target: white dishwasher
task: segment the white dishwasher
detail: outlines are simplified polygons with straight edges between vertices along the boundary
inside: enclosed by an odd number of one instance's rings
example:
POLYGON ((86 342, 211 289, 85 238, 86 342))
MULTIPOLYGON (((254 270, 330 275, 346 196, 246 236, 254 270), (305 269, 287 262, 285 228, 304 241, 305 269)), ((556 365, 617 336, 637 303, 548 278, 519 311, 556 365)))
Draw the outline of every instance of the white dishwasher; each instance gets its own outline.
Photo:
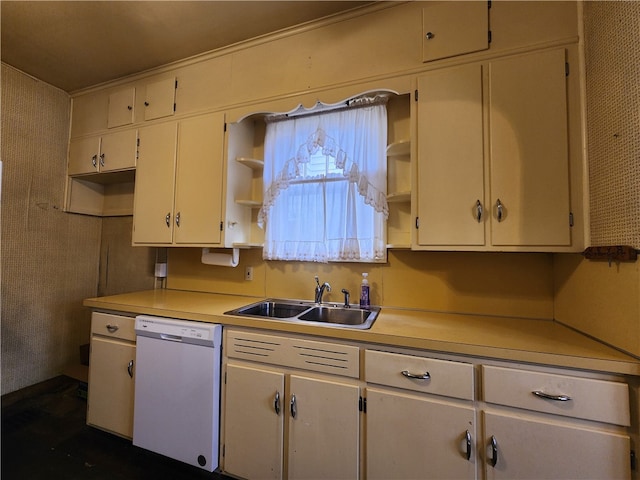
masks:
POLYGON ((211 472, 218 467, 221 346, 222 325, 140 315, 135 318, 135 331, 137 336, 133 439, 134 445, 195 466, 211 472))

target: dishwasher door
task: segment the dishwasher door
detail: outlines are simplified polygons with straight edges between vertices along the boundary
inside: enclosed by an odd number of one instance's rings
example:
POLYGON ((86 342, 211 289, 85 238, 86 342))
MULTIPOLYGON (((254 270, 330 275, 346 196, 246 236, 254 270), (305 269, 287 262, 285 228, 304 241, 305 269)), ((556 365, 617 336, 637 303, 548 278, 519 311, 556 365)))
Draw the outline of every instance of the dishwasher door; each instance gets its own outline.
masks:
POLYGON ((204 323, 145 316, 137 316, 136 321, 136 332, 137 336, 134 413, 133 444, 146 449, 206 470, 210 472, 218 467, 221 341, 222 326, 204 323))

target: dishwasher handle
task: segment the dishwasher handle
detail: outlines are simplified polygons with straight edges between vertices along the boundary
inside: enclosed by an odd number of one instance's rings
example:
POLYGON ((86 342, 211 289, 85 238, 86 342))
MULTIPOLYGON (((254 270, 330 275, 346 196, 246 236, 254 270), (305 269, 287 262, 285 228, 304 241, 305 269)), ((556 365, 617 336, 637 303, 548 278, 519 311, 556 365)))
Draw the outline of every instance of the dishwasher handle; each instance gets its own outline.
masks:
POLYGON ((160 334, 160 338, 163 340, 165 340, 177 342, 182 342, 183 338, 183 337, 175 335, 167 334, 160 334))

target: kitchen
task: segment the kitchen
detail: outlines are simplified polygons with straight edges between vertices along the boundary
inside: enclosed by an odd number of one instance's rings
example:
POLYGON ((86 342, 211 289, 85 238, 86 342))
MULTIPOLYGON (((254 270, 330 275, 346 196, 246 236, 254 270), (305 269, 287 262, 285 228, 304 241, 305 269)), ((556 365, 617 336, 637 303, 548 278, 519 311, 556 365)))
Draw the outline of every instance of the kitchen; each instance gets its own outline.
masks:
MULTIPOLYGON (((156 253, 144 247, 131 248, 131 218, 72 215, 63 212, 63 189, 66 178, 69 96, 3 65, 3 181, 2 394, 7 393, 57 375, 76 360, 78 347, 89 340, 89 311, 81 303, 86 298, 154 288, 153 272, 156 253), (10 133, 9 121, 20 120, 20 132, 31 132, 27 148, 10 133), (11 163, 20 161, 19 172, 11 163), (34 112, 28 116, 12 112, 34 112), (21 102, 32 102, 28 109, 21 102)), ((433 311, 556 320, 636 357, 640 356, 638 325, 639 315, 640 277, 636 263, 585 260, 579 253, 422 252, 391 250, 388 265, 371 265, 372 303, 433 311), (411 285, 421 285, 418 293, 411 285)), ((628 77, 614 78, 616 88, 602 91, 600 82, 609 81, 610 72, 627 72, 639 62, 624 29, 617 26, 620 16, 636 26, 638 15, 636 4, 581 4, 585 12, 586 71, 591 237, 590 245, 630 245, 639 248, 637 218, 638 194, 632 146, 638 137, 633 120, 637 120, 637 109, 625 99, 634 97, 628 77), (610 196, 611 189, 629 192, 624 197, 610 196), (600 30, 604 21, 610 30, 603 36, 600 30)), ((338 301, 340 288, 357 289, 362 268, 357 265, 271 264, 262 260, 260 249, 241 250, 239 268, 211 267, 200 263, 200 248, 168 249, 168 288, 260 297, 312 298, 315 273, 336 287, 330 301, 338 301), (243 276, 245 266, 253 266, 253 281, 247 283, 243 276)))

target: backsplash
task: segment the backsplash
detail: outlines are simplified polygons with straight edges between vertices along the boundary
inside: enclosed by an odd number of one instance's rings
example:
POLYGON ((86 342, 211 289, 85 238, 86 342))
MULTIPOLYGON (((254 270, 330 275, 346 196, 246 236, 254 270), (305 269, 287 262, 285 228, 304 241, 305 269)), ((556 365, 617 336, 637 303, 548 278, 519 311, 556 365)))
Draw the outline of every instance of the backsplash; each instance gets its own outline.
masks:
POLYGON ((240 264, 235 268, 205 265, 200 262, 201 249, 169 249, 167 287, 173 289, 280 298, 313 299, 315 275, 332 285, 332 290, 324 299, 333 302, 343 302, 342 288, 349 289, 353 300, 357 298, 362 272, 368 272, 371 288, 371 304, 377 305, 461 313, 553 319, 552 254, 456 252, 414 252, 407 250, 389 250, 388 263, 383 265, 339 263, 326 264, 295 262, 263 261, 261 249, 240 250, 240 264), (253 281, 244 281, 245 266, 253 266, 253 281))

